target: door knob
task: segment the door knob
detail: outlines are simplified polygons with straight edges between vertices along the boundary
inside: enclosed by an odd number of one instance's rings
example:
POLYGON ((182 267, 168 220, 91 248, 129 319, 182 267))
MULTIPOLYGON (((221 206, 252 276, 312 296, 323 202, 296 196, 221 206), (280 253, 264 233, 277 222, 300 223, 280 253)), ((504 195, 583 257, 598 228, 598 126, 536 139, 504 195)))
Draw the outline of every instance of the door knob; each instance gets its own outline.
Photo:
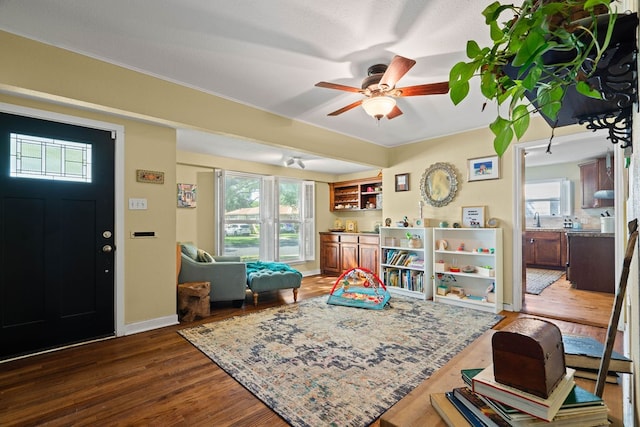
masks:
POLYGON ((102 247, 102 251, 106 253, 108 253, 112 252, 113 249, 111 245, 105 245, 102 247))

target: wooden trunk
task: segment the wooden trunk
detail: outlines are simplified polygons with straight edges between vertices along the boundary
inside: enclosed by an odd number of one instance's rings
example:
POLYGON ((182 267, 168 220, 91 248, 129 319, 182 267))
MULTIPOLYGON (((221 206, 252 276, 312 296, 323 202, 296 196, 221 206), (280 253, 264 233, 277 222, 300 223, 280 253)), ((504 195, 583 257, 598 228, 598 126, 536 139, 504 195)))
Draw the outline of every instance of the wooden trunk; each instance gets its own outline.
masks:
POLYGON ((492 339, 494 371, 496 381, 546 399, 566 373, 564 350, 561 333, 557 326, 550 322, 541 319, 529 318, 520 318, 504 329, 495 333, 492 339))

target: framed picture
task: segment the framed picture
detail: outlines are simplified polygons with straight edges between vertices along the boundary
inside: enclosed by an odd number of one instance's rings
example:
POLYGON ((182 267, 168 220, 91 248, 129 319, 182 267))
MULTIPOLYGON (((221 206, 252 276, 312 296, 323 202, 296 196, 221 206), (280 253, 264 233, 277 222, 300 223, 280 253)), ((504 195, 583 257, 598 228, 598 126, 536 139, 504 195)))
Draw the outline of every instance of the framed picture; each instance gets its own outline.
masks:
POLYGON ((345 227, 347 232, 357 232, 357 221, 351 220, 346 220, 346 227, 345 227))
POLYGON ((497 179, 500 177, 499 164, 499 155, 484 157, 468 159, 468 182, 475 181, 497 179))
POLYGON ((462 207, 462 226, 469 228, 483 228, 485 221, 485 206, 470 206, 468 207, 462 207))
POLYGON ((151 183, 160 184, 164 184, 164 172, 159 171, 143 170, 138 169, 136 172, 136 178, 137 182, 151 183))
POLYGON ((395 190, 396 192, 405 191, 409 191, 409 175, 410 174, 407 173, 403 174, 396 174, 395 177, 395 190))
POLYGON ((196 196, 197 184, 183 184, 179 183, 177 186, 177 206, 180 208, 196 208, 196 196))

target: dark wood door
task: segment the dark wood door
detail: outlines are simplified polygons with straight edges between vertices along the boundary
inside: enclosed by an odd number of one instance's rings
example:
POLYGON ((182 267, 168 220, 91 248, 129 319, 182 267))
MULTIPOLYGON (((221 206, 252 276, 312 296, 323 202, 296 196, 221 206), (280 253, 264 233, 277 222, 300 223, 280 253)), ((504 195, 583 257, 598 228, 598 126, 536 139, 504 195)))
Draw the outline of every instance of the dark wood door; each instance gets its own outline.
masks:
POLYGON ((354 268, 358 267, 358 243, 353 243, 347 242, 340 244, 340 260, 341 264, 340 266, 341 272, 354 268))
POLYGON ((115 332, 114 311, 113 233, 114 227, 114 142, 111 132, 7 114, 0 114, 0 290, 0 359, 111 335, 115 332))

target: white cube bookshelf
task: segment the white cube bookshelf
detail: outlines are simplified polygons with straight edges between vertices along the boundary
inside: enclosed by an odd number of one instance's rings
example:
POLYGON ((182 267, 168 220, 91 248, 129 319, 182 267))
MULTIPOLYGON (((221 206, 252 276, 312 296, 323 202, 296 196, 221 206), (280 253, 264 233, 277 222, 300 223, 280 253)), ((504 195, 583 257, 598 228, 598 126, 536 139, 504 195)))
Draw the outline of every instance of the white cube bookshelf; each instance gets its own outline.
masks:
POLYGON ((380 232, 380 268, 379 277, 391 293, 422 299, 429 299, 433 298, 432 273, 432 228, 406 227, 381 227, 380 232), (408 232, 411 238, 406 237, 408 232))
POLYGON ((434 228, 432 246, 433 272, 433 296, 434 302, 451 304, 498 313, 503 310, 503 258, 502 229, 496 228, 434 228), (489 292, 492 287, 493 291, 489 292))

